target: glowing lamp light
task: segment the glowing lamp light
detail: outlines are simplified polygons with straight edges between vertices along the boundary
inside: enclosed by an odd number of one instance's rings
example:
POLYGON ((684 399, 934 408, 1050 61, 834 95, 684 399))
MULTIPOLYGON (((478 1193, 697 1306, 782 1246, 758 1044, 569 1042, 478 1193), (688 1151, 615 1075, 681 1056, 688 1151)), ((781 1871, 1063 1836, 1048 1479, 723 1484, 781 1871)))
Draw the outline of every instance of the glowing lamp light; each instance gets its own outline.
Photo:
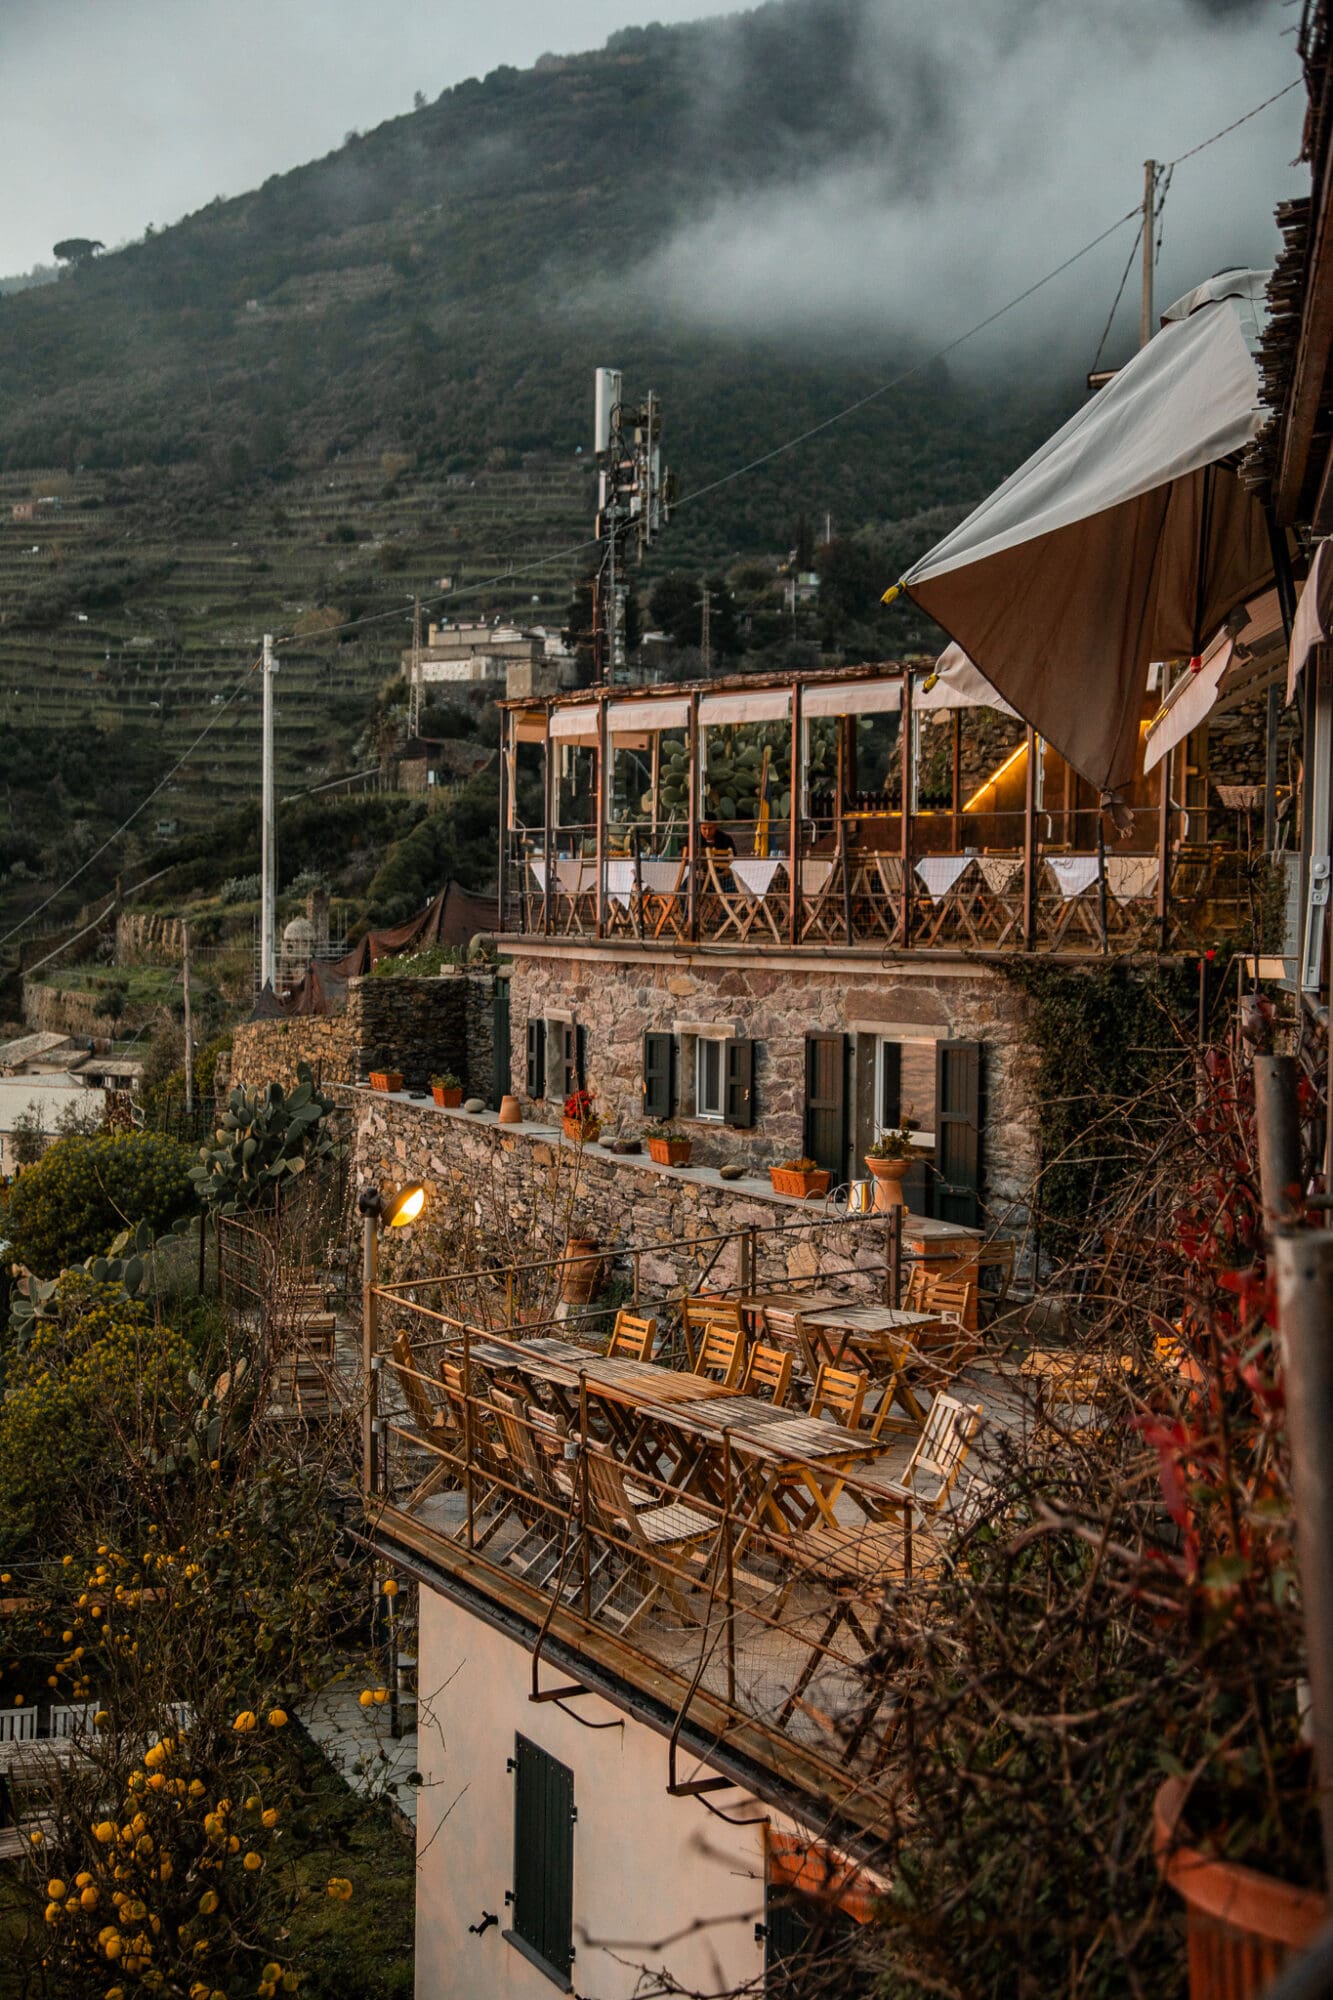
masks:
POLYGON ((393 1228, 402 1227, 413 1222, 421 1213, 426 1203, 426 1193, 422 1184, 411 1184, 398 1191, 386 1208, 384 1219, 386 1226, 393 1228))
POLYGON ((427 1197, 425 1187, 419 1183, 409 1183, 398 1189, 388 1188, 383 1190, 373 1187, 363 1189, 358 1198, 358 1209, 363 1216, 372 1218, 383 1227, 402 1228, 417 1219, 425 1208, 427 1197))
POLYGON ((998 786, 999 782, 1014 766, 1020 759, 1026 757, 1027 748, 1026 741, 1021 741, 992 775, 982 783, 964 805, 962 809, 965 813, 974 810, 986 794, 998 786))

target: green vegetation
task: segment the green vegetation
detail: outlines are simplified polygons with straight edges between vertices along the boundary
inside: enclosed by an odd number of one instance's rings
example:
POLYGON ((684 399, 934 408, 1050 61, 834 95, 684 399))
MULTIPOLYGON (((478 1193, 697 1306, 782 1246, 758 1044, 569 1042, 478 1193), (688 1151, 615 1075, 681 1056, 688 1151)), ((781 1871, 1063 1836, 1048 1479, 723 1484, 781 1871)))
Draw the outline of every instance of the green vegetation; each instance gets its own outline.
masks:
POLYGON ((297 1085, 290 1093, 274 1082, 257 1091, 234 1087, 217 1131, 217 1144, 200 1149, 199 1163, 189 1169, 198 1199, 217 1216, 270 1205, 281 1195, 283 1185, 329 1157, 336 1142, 329 1121, 335 1101, 317 1090, 309 1066, 299 1063, 297 1085))
MULTIPOLYGON (((626 244, 647 269, 676 230, 728 196, 759 196, 823 170, 918 173, 929 149, 867 82, 860 56, 863 0, 784 0, 731 19, 618 35, 602 50, 468 81, 321 159, 116 252, 70 262, 59 284, 0 297, 0 659, 20 760, 0 812, 0 918, 24 915, 183 760, 145 815, 81 880, 84 896, 152 874, 168 844, 254 796, 258 762, 257 635, 283 634, 276 737, 280 788, 289 796, 378 763, 391 717, 375 698, 409 640, 414 593, 456 617, 504 615, 563 625, 594 508, 589 444, 591 366, 610 356, 632 386, 664 397, 667 453, 686 495, 868 396, 901 371, 906 343, 895 337, 769 339, 679 324, 650 278, 626 280, 626 244), (38 493, 62 500, 38 520, 11 520, 11 503, 38 493)), ((931 644, 931 629, 907 609, 879 610, 883 586, 1062 416, 1079 385, 968 386, 935 366, 768 466, 680 508, 637 593, 647 603, 670 570, 677 601, 662 617, 688 655, 700 585, 716 588, 716 655, 774 664, 898 654, 931 644), (775 566, 792 549, 827 575, 820 606, 785 612, 775 566), (837 533, 818 551, 808 523, 830 513, 837 533)), ((493 870, 462 823, 483 800, 466 797, 450 845, 438 832, 419 843, 482 888, 493 870)), ((430 875, 412 855, 387 883, 379 920, 405 907, 430 875)), ((379 824, 377 862, 347 892, 363 896, 398 829, 379 824)), ((224 873, 253 872, 248 853, 224 873)))
POLYGON ((16 1180, 6 1195, 2 1215, 4 1233, 11 1241, 13 1258, 41 1277, 51 1277, 90 1256, 106 1251, 118 1235, 142 1221, 157 1235, 194 1207, 189 1149, 152 1132, 121 1132, 59 1139, 16 1180))

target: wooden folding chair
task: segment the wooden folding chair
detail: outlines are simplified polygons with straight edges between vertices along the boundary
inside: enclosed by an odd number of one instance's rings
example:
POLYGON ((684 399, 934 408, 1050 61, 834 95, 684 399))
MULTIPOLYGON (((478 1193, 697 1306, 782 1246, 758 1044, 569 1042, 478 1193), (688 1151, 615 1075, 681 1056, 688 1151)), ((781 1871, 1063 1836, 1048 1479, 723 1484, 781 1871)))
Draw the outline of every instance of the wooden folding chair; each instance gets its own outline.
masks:
POLYGON ((617 1313, 615 1323, 606 1351, 608 1357, 618 1356, 645 1362, 651 1360, 657 1334, 657 1322, 656 1318, 636 1316, 621 1308, 617 1313))
POLYGON ((534 1498, 530 1503, 522 1496, 512 1496, 514 1509, 524 1526, 524 1532, 504 1556, 505 1565, 526 1576, 536 1572, 542 1582, 555 1571, 566 1536, 565 1518, 569 1513, 571 1491, 560 1492, 533 1435, 527 1406, 522 1398, 493 1388, 490 1397, 511 1470, 522 1474, 524 1483, 531 1487, 534 1498))
POLYGON ((743 1395, 760 1396, 764 1390, 775 1407, 785 1407, 790 1391, 794 1356, 789 1352, 757 1342, 750 1350, 740 1387, 743 1395))
POLYGON ((505 1481, 512 1476, 507 1454, 491 1428, 490 1414, 480 1395, 469 1394, 462 1367, 446 1361, 440 1365, 440 1379, 457 1438, 458 1462, 451 1469, 462 1485, 467 1485, 469 1464, 473 1482, 472 1495, 475 1547, 481 1548, 488 1542, 513 1510, 513 1496, 505 1490, 505 1481), (475 1514, 494 1500, 498 1509, 479 1535, 475 1532, 475 1514))
POLYGON ((922 1303, 915 1309, 932 1314, 933 1325, 913 1330, 913 1342, 923 1354, 950 1367, 956 1372, 967 1366, 977 1353, 979 1344, 974 1333, 966 1327, 972 1315, 976 1288, 973 1280, 938 1274, 928 1279, 923 1290, 922 1303))
POLYGON ((688 1364, 693 1369, 702 1338, 711 1326, 725 1327, 743 1333, 745 1329, 740 1305, 737 1300, 705 1294, 686 1297, 680 1310, 688 1364))
POLYGON ((794 1372, 801 1374, 807 1382, 813 1382, 818 1371, 819 1364, 799 1311, 765 1306, 760 1314, 766 1342, 791 1354, 794 1372))
POLYGON ((619 1617, 618 1630, 627 1634, 661 1596, 668 1598, 686 1623, 700 1623, 669 1567, 672 1558, 691 1560, 715 1534, 716 1523, 697 1510, 678 1501, 644 1505, 628 1491, 620 1464, 602 1448, 591 1445, 584 1456, 589 1503, 604 1533, 612 1538, 625 1564, 624 1576, 636 1581, 643 1594, 622 1614, 611 1613, 610 1600, 622 1579, 618 1580, 597 1609, 598 1618, 619 1617))
POLYGON ((816 1374, 810 1410, 811 1417, 817 1418, 828 1412, 847 1430, 859 1429, 863 1405, 868 1386, 866 1373, 836 1368, 827 1363, 821 1363, 816 1374))
POLYGON ((935 1396, 925 1427, 899 1480, 892 1477, 883 1468, 872 1466, 843 1482, 843 1490, 872 1520, 895 1516, 901 1521, 904 1533, 906 1573, 910 1576, 913 1562, 912 1533, 914 1515, 926 1522, 944 1511, 963 1468, 983 1415, 980 1404, 965 1404, 943 1393, 935 1396))
POLYGON ((988 1286, 980 1293, 992 1314, 1002 1309, 1012 1283, 1017 1246, 1013 1237, 993 1237, 983 1245, 977 1256, 979 1275, 984 1274, 993 1280, 993 1288, 988 1286))
POLYGON ((425 1377, 419 1368, 407 1329, 398 1329, 392 1340, 390 1368, 401 1390, 414 1424, 432 1450, 432 1469, 403 1502, 404 1509, 409 1512, 447 1483, 461 1479, 461 1466, 450 1457, 436 1457, 436 1450, 442 1447, 452 1454, 459 1454, 461 1440, 450 1405, 434 1401, 425 1377))
POLYGON ((739 1381, 744 1368, 746 1346, 744 1334, 739 1329, 711 1323, 706 1329, 691 1372, 720 1382, 733 1389, 739 1381))

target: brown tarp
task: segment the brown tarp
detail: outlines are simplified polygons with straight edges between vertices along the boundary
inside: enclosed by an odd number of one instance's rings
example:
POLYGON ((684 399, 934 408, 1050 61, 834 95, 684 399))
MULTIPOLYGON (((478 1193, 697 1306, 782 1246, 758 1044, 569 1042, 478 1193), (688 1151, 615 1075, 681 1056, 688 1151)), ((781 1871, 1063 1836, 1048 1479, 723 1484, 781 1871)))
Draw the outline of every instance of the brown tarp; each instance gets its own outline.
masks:
POLYGON ((1264 515, 1229 467, 1260 423, 1257 374, 1251 352, 1263 290, 1263 273, 1237 272, 1221 276, 1170 310, 1165 327, 1103 389, 903 579, 906 592, 957 641, 988 682, 1076 769, 1101 790, 1123 785, 1136 775, 1147 671, 1151 662, 1193 656, 1235 607, 1270 580, 1274 565, 1264 515))
POLYGON ((497 899, 478 895, 451 881, 417 915, 398 926, 368 933, 340 960, 329 964, 313 960, 284 998, 266 987, 257 1000, 252 1019, 332 1014, 345 1007, 349 980, 369 973, 381 959, 425 950, 437 946, 464 947, 478 934, 494 932, 499 924, 497 899))

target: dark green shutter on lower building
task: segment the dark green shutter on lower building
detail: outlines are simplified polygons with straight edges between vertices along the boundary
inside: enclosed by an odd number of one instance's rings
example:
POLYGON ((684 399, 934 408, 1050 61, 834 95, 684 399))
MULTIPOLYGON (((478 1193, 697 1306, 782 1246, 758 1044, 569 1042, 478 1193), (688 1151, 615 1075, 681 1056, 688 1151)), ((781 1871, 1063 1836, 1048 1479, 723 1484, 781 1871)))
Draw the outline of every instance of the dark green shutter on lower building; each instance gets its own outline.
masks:
POLYGON ((945 1041, 937 1044, 936 1129, 936 1213, 941 1220, 976 1228, 981 1222, 980 1196, 982 1165, 983 1095, 982 1044, 966 1041, 945 1041))
POLYGON ((753 1070, 754 1044, 749 1038, 734 1038, 723 1043, 725 1056, 724 1121, 729 1127, 750 1128, 754 1123, 754 1103, 753 1070))
POLYGON ((643 1088, 642 1107, 645 1117, 656 1120, 669 1120, 675 1108, 675 1075, 676 1041, 671 1033, 649 1032, 644 1035, 643 1052, 643 1088))
POLYGON ((526 1027, 526 1094, 533 1099, 541 1099, 545 1094, 546 1024, 544 1020, 529 1018, 526 1027))
POLYGON ((806 1036, 806 1079, 803 1146, 805 1155, 831 1172, 839 1183, 845 1177, 847 1145, 847 1038, 840 1034, 806 1036))
POLYGON ((509 982, 506 978, 496 980, 492 1003, 492 1053, 491 1106, 497 1110, 502 1099, 510 1090, 511 1076, 509 982))
POLYGON ((545 1969, 567 1981, 573 1962, 573 1906, 574 1772, 526 1738, 518 1734, 514 1755, 515 1807, 514 1879, 511 1938, 545 1969))

